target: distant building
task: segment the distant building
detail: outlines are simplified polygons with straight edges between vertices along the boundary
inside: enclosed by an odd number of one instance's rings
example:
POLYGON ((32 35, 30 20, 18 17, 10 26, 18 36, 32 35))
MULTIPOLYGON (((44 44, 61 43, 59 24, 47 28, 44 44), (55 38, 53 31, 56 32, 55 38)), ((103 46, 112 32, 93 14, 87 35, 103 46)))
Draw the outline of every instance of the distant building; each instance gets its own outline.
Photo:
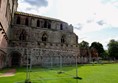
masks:
POLYGON ((65 65, 75 64, 76 59, 75 61, 76 56, 79 56, 78 37, 73 31, 73 27, 72 25, 68 25, 67 23, 57 19, 53 18, 36 15, 20 12, 16 11, 17 7, 17 0, 0 0, 0 27, 1 35, 0 33, 1 41, 0 39, 1 44, 0 51, 0 68, 7 66, 11 66, 9 67, 16 66, 23 66, 27 64, 27 61, 33 65, 48 66, 59 66, 61 62, 64 66, 65 65))
POLYGON ((91 47, 92 48, 80 48, 80 55, 78 59, 78 63, 88 63, 96 61, 98 61, 99 57, 100 59, 98 52, 95 48, 91 47))

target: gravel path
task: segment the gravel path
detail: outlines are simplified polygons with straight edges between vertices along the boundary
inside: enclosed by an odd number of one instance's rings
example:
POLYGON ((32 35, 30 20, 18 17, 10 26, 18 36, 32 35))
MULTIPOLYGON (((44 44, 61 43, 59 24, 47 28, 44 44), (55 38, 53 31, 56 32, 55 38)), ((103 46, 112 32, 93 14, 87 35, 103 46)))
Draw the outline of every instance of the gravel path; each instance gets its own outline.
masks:
POLYGON ((11 69, 6 72, 0 75, 0 77, 3 77, 14 76, 16 72, 16 69, 11 69))

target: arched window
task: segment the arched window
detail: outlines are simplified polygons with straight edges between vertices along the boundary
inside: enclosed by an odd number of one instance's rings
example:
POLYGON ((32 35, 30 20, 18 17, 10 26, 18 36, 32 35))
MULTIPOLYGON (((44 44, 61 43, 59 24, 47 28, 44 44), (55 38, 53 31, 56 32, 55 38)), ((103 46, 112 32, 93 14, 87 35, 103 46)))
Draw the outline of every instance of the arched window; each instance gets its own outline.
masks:
POLYGON ((21 23, 21 19, 18 15, 17 19, 16 24, 20 24, 21 23))
POLYGON ((45 32, 42 36, 42 41, 45 42, 47 41, 47 37, 48 38, 46 33, 45 32))
POLYGON ((26 35, 27 35, 25 30, 22 30, 21 34, 20 32, 19 40, 24 41, 26 40, 26 35))
POLYGON ((11 56, 11 66, 20 66, 21 62, 21 54, 19 52, 15 51, 14 51, 10 54, 11 56))
POLYGON ((48 22, 48 29, 52 28, 51 27, 51 22, 48 22))
POLYGON ((65 37, 64 34, 61 38, 61 43, 65 43, 65 37))
POLYGON ((46 20, 44 22, 44 28, 47 28, 47 24, 48 24, 46 20))
POLYGON ((41 21, 37 20, 37 27, 40 27, 40 22, 41 21))
POLYGON ((63 30, 63 26, 64 25, 60 24, 60 30, 63 30))
POLYGON ((29 21, 27 17, 25 20, 25 25, 29 26, 27 25, 29 25, 29 21))

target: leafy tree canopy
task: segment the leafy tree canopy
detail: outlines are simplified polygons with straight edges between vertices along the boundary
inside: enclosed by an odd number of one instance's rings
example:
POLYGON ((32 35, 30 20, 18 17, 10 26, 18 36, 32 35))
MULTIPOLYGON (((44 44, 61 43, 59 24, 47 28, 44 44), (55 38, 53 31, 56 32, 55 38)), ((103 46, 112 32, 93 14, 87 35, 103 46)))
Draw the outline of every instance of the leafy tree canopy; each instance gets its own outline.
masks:
POLYGON ((91 48, 95 48, 98 52, 98 53, 101 57, 104 52, 105 52, 102 44, 98 42, 93 42, 90 47, 91 48))
POLYGON ((85 41, 83 41, 79 44, 80 48, 85 48, 85 49, 89 48, 89 43, 85 41))
POLYGON ((110 56, 110 57, 114 57, 114 58, 118 59, 118 41, 116 41, 112 39, 112 41, 111 39, 109 43, 108 44, 108 52, 110 56))

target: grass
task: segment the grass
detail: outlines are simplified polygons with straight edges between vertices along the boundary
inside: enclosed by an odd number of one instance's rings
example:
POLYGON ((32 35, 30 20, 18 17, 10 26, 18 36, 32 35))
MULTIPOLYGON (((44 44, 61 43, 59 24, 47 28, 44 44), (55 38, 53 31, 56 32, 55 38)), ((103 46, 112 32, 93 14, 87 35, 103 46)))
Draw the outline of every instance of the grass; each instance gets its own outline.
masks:
MULTIPOLYGON (((79 77, 83 78, 80 80, 73 79, 73 77, 77 74, 75 73, 76 71, 75 67, 64 67, 62 68, 63 72, 61 73, 57 73, 59 70, 59 68, 55 68, 52 70, 47 69, 43 68, 36 67, 32 69, 32 72, 30 72, 30 76, 32 83, 118 83, 118 64, 104 64, 102 65, 98 64, 93 65, 95 66, 91 65, 79 65, 78 68, 78 73, 79 77)), ((26 68, 16 68, 17 70, 16 75, 11 77, 0 77, 0 83, 15 83, 19 82, 24 83, 25 78, 26 80, 26 68), (22 80, 23 82, 21 82, 22 80)), ((0 73, 2 73, 6 71, 7 70, 9 69, 3 69, 5 70, 1 70, 0 73)))

